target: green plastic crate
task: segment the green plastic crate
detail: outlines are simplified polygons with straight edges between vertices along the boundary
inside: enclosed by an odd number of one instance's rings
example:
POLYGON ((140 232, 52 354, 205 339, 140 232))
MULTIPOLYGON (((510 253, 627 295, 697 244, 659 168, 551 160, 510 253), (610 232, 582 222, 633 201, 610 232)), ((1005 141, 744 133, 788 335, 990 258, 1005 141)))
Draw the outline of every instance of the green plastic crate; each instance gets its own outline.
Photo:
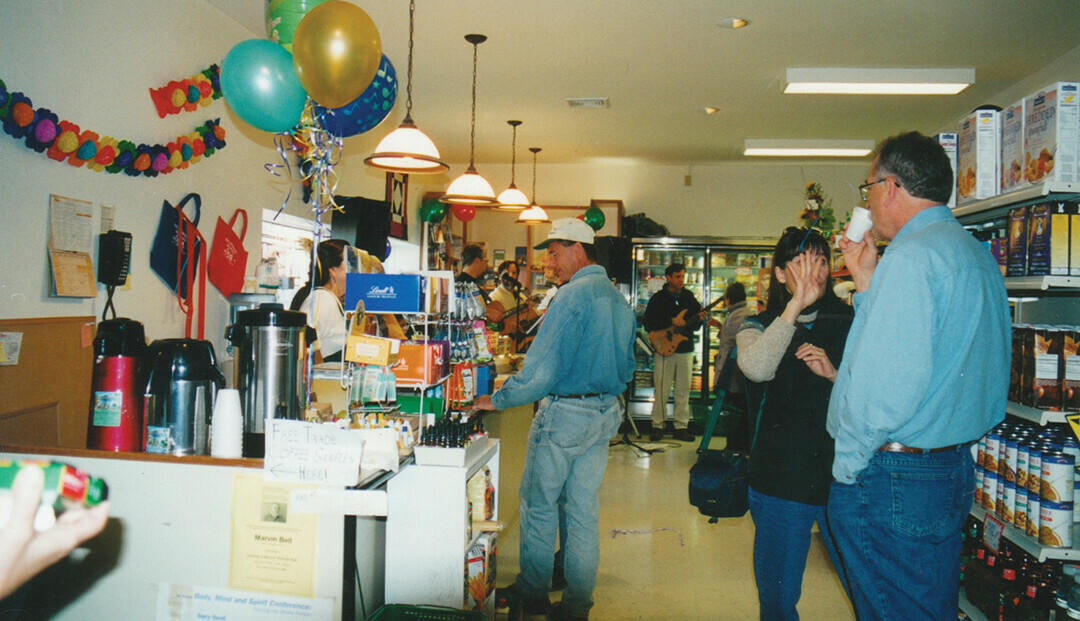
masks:
POLYGON ((482 621, 487 617, 483 612, 471 611, 434 606, 395 604, 386 604, 379 608, 367 621, 482 621))

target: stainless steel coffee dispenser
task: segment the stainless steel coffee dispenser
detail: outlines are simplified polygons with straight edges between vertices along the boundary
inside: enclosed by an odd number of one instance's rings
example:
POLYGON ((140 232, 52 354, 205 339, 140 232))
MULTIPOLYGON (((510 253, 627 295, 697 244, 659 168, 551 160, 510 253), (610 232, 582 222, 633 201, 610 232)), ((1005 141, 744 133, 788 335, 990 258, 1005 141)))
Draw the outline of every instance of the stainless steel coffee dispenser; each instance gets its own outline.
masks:
POLYGON ((144 377, 144 410, 146 422, 145 446, 148 453, 165 453, 177 455, 204 455, 209 453, 209 423, 217 390, 224 387, 225 379, 217 367, 213 346, 209 341, 192 339, 163 339, 152 342, 146 349, 143 367, 144 377))
POLYGON ((303 420, 307 390, 305 369, 306 347, 303 336, 306 324, 306 313, 285 310, 281 304, 263 304, 257 308, 238 312, 236 322, 227 328, 226 337, 235 347, 234 365, 235 369, 234 385, 240 393, 244 422, 243 457, 263 458, 265 450, 265 419, 303 420))

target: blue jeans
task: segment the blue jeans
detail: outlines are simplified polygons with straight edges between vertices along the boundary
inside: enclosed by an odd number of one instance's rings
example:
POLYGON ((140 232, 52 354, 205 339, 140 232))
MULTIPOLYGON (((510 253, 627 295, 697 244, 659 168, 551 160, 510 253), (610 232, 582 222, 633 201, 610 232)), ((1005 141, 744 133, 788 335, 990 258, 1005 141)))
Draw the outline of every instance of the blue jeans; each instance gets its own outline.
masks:
POLYGON ((955 450, 930 454, 877 452, 854 484, 833 483, 827 510, 827 519, 850 585, 850 595, 858 617, 861 621, 882 620, 952 619, 957 615, 960 571, 961 533, 973 500, 974 473, 969 444, 955 450))
POLYGON ((750 511, 755 527, 753 562, 759 602, 761 621, 786 620, 799 620, 796 606, 800 598, 802 581, 811 540, 812 526, 816 520, 833 566, 839 566, 836 552, 825 521, 825 506, 800 503, 762 494, 750 487, 748 493, 750 511))
POLYGON ((558 506, 561 495, 565 500, 566 542, 563 550, 565 574, 568 584, 562 598, 563 606, 572 614, 587 615, 593 604, 592 596, 599 562, 599 489, 607 463, 609 442, 616 432, 621 419, 621 407, 616 397, 605 396, 580 399, 545 398, 536 412, 529 434, 527 451, 520 489, 520 573, 515 582, 515 589, 521 596, 531 599, 547 599, 550 588, 559 518, 558 506))

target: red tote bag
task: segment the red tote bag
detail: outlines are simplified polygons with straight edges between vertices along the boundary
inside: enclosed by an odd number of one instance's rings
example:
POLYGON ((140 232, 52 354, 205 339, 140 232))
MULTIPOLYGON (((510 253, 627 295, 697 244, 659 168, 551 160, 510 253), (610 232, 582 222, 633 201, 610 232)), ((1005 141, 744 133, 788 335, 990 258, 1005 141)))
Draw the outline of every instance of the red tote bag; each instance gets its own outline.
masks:
POLYGON ((239 293, 243 287, 248 254, 243 245, 248 222, 247 213, 243 208, 237 208, 227 223, 219 215, 208 260, 208 279, 226 298, 233 293, 239 293), (234 229, 237 217, 242 215, 242 227, 238 236, 234 229))

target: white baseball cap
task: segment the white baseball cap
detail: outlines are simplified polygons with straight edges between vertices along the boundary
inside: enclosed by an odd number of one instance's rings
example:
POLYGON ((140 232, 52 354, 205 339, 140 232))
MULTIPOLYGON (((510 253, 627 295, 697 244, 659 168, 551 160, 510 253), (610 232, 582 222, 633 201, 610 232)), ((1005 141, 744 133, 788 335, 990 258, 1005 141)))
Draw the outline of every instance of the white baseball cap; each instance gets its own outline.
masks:
POLYGON ((593 244, 595 240, 595 230, 582 220, 577 218, 561 218, 553 221, 553 225, 545 240, 533 248, 538 250, 545 249, 551 241, 561 241, 578 242, 584 244, 593 244))

